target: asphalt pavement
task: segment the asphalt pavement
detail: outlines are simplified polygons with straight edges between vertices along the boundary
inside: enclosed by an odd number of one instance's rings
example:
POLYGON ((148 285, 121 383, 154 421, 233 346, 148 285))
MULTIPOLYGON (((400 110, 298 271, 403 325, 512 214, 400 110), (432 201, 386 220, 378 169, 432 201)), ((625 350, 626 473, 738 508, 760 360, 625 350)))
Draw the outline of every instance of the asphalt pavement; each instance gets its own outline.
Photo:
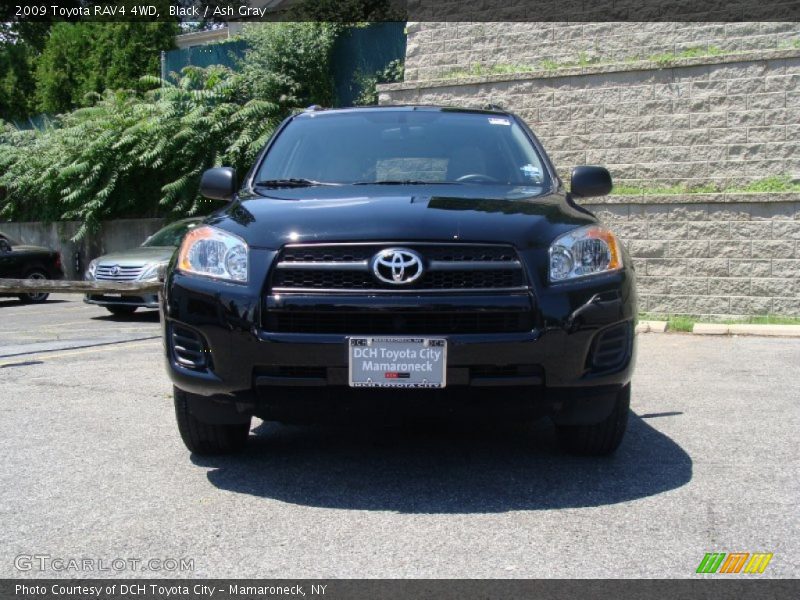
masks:
POLYGON ((236 457, 200 458, 187 453, 174 424, 170 384, 163 365, 157 313, 149 310, 121 319, 66 294, 38 307, 0 298, 0 577, 369 577, 499 578, 566 577, 692 577, 706 552, 769 552, 775 555, 762 577, 800 576, 800 445, 800 339, 640 334, 629 433, 613 459, 569 458, 558 451, 550 423, 430 422, 409 425, 287 426, 254 422, 248 451, 236 457))

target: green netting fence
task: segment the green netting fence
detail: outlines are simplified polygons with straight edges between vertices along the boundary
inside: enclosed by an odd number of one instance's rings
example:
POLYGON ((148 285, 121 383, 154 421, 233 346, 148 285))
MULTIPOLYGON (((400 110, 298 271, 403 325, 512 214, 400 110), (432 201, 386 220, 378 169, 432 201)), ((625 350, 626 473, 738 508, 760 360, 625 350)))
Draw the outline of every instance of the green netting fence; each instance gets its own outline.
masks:
MULTIPOLYGON (((404 60, 406 47, 405 22, 374 23, 366 27, 355 27, 338 39, 333 51, 333 76, 339 107, 352 105, 363 89, 359 78, 371 75, 384 69, 394 60, 404 60)), ((207 67, 213 65, 223 65, 235 70, 238 62, 247 50, 247 44, 239 39, 230 41, 167 51, 164 55, 162 65, 162 78, 187 66, 207 67)))

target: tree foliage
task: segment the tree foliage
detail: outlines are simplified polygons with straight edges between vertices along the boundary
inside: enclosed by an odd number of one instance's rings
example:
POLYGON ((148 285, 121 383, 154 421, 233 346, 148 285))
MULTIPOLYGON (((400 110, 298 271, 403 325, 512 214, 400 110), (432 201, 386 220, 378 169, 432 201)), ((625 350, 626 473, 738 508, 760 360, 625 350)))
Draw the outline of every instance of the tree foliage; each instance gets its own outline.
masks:
POLYGON ((135 216, 192 215, 209 209, 197 193, 201 171, 212 166, 229 165, 244 173, 279 122, 292 111, 312 103, 328 103, 333 96, 329 59, 337 27, 319 23, 283 23, 263 25, 246 34, 259 41, 258 47, 246 55, 239 74, 223 67, 186 67, 168 83, 153 76, 141 77, 131 89, 86 93, 87 106, 56 117, 41 130, 20 130, 8 125, 0 130, 0 219, 21 220, 79 220, 84 223, 76 237, 82 237, 104 219, 135 216))
POLYGON ((303 107, 313 103, 329 106, 335 101, 331 62, 332 49, 337 35, 341 32, 342 26, 324 22, 287 22, 252 25, 245 28, 242 35, 249 47, 239 69, 249 92, 253 97, 273 99, 283 107, 303 107))
POLYGON ((29 22, 19 22, 15 23, 0 23, 0 118, 18 121, 23 121, 34 112, 34 99, 35 85, 34 75, 36 60, 44 45, 51 25, 47 23, 29 22))
POLYGON ((174 38, 179 29, 176 23, 168 22, 153 23, 133 22, 97 22, 75 23, 62 22, 54 25, 40 55, 36 61, 35 81, 36 95, 36 108, 41 112, 52 114, 62 113, 73 108, 88 105, 87 94, 108 89, 120 89, 135 88, 140 77, 147 74, 158 75, 160 65, 160 51, 174 48, 174 38))
POLYGON ((403 81, 404 73, 404 61, 398 59, 390 62, 382 69, 374 73, 370 74, 357 73, 354 80, 360 85, 361 89, 359 96, 355 99, 355 104, 360 106, 373 105, 377 105, 379 100, 377 88, 377 84, 392 83, 403 81))

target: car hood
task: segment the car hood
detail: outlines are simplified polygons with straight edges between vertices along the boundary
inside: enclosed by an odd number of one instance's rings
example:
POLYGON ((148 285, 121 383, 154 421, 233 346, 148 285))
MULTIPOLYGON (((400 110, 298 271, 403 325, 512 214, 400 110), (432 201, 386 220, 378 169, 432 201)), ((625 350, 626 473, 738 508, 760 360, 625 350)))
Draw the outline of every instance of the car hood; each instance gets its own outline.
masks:
POLYGON ((237 234, 254 247, 277 248, 287 243, 388 240, 399 241, 453 241, 510 243, 519 248, 546 247, 560 234, 581 225, 597 222, 592 214, 574 204, 562 193, 546 193, 536 188, 492 188, 442 185, 438 186, 364 186, 320 187, 270 191, 269 196, 249 195, 241 197, 211 217, 207 222, 237 234))
POLYGON ((98 257, 97 262, 103 264, 111 263, 123 266, 139 266, 151 263, 165 263, 169 261, 176 250, 174 247, 138 247, 132 249, 111 253, 98 257))

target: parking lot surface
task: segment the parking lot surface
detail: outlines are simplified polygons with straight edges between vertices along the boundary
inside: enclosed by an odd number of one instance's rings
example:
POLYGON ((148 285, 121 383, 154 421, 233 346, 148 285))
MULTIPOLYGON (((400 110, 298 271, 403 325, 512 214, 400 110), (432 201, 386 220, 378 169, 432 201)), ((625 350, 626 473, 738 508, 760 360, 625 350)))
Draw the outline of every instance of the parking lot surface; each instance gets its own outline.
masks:
POLYGON ((573 458, 559 453, 550 423, 433 422, 399 426, 285 426, 254 421, 248 451, 233 458, 192 457, 182 445, 174 422, 170 385, 162 361, 158 316, 152 310, 121 319, 66 294, 38 307, 0 299, 0 568, 1 577, 143 576, 148 577, 619 577, 691 577, 706 552, 769 552, 775 555, 762 577, 800 576, 800 459, 800 340, 655 334, 640 335, 629 432, 617 455, 606 459, 573 458), (40 554, 62 559, 93 558, 95 571, 41 569, 17 557, 40 554), (117 559, 192 559, 194 568, 183 571, 109 567, 117 559))

